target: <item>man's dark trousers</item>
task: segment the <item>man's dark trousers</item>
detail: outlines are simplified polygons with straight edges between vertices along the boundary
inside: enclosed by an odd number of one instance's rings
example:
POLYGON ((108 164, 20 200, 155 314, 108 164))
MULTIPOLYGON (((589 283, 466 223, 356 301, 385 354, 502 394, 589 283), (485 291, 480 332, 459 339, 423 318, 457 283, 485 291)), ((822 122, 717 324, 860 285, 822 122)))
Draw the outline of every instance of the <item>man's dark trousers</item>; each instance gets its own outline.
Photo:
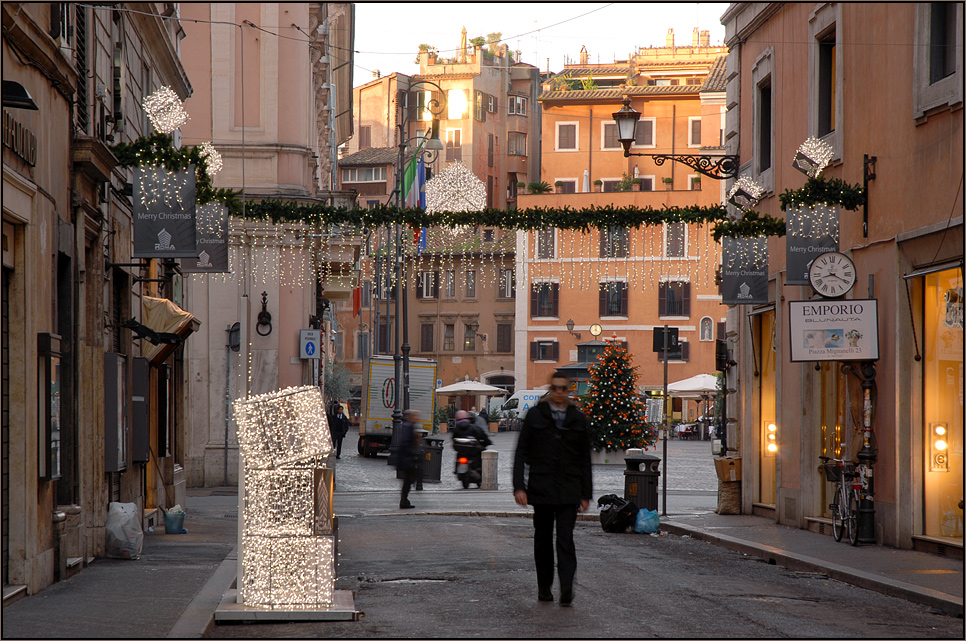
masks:
POLYGON ((577 562, 573 535, 577 514, 577 505, 534 505, 534 554, 538 587, 538 591, 549 591, 553 583, 554 567, 554 548, 556 548, 557 566, 561 592, 569 592, 572 588, 577 562), (554 528, 556 524, 556 543, 554 547, 554 528))

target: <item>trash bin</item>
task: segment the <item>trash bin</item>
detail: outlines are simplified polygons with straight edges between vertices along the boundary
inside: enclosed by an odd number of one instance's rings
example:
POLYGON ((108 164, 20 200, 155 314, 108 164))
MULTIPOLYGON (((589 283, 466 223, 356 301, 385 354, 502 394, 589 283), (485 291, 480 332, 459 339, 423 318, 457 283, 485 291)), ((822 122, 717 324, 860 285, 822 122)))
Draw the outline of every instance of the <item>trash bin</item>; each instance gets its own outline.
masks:
POLYGON ((626 468, 624 472, 625 481, 624 498, 636 504, 640 509, 658 510, 658 479, 660 475, 659 467, 661 459, 656 456, 645 454, 636 454, 625 457, 626 468))
POLYGON ((443 448, 446 440, 445 437, 432 435, 425 437, 424 441, 425 449, 423 464, 423 482, 441 483, 441 472, 443 448))
POLYGON ((181 511, 177 512, 171 511, 164 512, 165 534, 182 534, 184 530, 183 527, 185 515, 185 512, 181 511))

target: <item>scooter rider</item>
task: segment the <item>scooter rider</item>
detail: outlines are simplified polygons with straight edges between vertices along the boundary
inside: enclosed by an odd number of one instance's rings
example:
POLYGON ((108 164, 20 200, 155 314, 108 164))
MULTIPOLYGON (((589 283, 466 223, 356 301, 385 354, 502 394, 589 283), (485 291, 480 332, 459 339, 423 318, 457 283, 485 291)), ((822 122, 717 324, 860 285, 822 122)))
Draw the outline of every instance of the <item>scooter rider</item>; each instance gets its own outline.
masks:
MULTIPOLYGON (((482 470, 482 451, 493 443, 485 431, 475 424, 470 414, 464 410, 458 410, 455 415, 455 421, 452 432, 453 438, 452 446, 457 452, 454 468, 454 474, 460 475, 459 464, 460 456, 465 456, 470 459, 470 467, 478 477, 482 470), (478 447, 469 448, 457 444, 457 439, 474 439, 479 443, 478 447)), ((479 479, 473 482, 479 483, 479 479)))

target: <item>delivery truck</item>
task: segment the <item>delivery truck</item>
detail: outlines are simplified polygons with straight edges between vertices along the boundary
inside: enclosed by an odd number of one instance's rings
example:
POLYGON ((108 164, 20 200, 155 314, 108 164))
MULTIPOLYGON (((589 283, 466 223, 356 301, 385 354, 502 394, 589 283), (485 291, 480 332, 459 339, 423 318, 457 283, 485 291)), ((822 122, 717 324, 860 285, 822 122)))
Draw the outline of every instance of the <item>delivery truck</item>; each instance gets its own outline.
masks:
MULTIPOLYGON (((382 452, 388 452, 392 439, 392 423, 396 397, 396 382, 394 356, 374 355, 366 362, 367 381, 362 400, 363 404, 357 453, 365 457, 373 457, 382 452)), ((420 428, 431 433, 434 416, 437 362, 429 359, 410 358, 410 407, 421 413, 420 428)))

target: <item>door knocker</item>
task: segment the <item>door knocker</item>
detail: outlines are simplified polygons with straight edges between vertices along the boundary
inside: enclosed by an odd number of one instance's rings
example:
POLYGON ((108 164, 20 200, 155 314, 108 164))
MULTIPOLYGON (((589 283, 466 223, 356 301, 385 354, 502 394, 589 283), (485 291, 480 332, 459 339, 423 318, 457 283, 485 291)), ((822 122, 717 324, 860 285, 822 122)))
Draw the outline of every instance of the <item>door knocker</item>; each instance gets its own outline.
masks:
POLYGON ((262 311, 258 313, 256 331, 260 336, 268 336, 272 331, 272 316, 267 310, 267 292, 263 291, 262 296, 262 311), (267 326, 267 331, 262 331, 262 326, 267 326))

